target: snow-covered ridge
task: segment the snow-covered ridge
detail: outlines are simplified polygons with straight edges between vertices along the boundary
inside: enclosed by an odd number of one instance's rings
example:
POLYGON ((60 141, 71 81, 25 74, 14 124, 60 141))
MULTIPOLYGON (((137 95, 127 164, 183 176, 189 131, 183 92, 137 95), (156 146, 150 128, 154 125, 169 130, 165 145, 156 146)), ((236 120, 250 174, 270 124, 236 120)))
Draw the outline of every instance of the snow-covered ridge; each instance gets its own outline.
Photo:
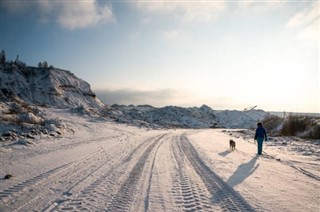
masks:
MULTIPOLYGON (((65 109, 69 108, 71 112, 79 114, 95 112, 100 111, 97 114, 110 117, 119 122, 131 124, 137 126, 142 126, 154 128, 193 128, 197 129, 204 128, 251 128, 255 126, 256 122, 261 120, 269 114, 261 110, 233 111, 216 111, 206 105, 199 107, 192 107, 186 108, 174 106, 169 106, 158 108, 148 105, 140 105, 136 106, 132 105, 127 106, 119 105, 113 105, 108 108, 100 101, 92 91, 89 84, 68 71, 56 68, 39 68, 5 62, 0 64, 0 99, 4 102, 15 102, 18 104, 22 104, 22 108, 27 105, 65 109)), ((9 120, 19 120, 20 114, 16 117, 11 114, 3 114, 2 119, 9 120)), ((24 113, 30 113, 30 110, 17 110, 24 113)), ((11 103, 3 106, 10 108, 11 103)), ((39 114, 34 114, 36 118, 39 114)), ((45 116, 40 118, 45 120, 45 116)), ((37 123, 33 119, 32 123, 37 123)), ((44 121, 38 121, 40 124, 44 121)))
POLYGON ((250 128, 255 127, 257 121, 264 119, 268 114, 267 112, 260 110, 236 111, 235 110, 231 111, 226 110, 222 111, 216 111, 206 105, 199 107, 192 107, 186 108, 174 106, 168 106, 160 108, 153 107, 149 105, 141 105, 137 106, 131 105, 127 106, 121 105, 112 105, 107 114, 119 122, 124 123, 147 125, 153 127, 192 128, 198 129, 201 128, 250 128))
POLYGON ((18 66, 14 64, 4 63, 0 65, 0 100, 10 100, 10 98, 17 97, 25 102, 25 103, 30 104, 53 107, 56 108, 70 108, 82 106, 85 107, 102 108, 104 105, 91 90, 89 84, 68 71, 56 68, 40 68, 24 66, 18 66))

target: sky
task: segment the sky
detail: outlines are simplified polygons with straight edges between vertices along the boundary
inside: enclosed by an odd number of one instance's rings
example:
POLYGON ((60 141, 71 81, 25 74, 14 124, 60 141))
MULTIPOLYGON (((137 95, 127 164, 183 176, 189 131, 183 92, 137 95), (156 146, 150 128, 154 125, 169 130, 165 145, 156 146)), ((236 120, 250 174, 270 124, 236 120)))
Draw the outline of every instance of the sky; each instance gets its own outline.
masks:
POLYGON ((184 0, 174 1, 131 1, 84 0, 78 1, 64 0, 1 0, 0 7, 1 11, 0 48, 5 50, 7 59, 15 60, 18 54, 20 60, 34 67, 41 61, 47 61, 49 65, 70 71, 80 78, 90 83, 92 90, 107 104, 148 104, 158 107, 170 105, 186 107, 200 106, 205 104, 216 110, 240 110, 257 105, 259 109, 270 111, 303 112, 320 113, 320 75, 319 71, 320 13, 320 1, 286 1, 282 0, 256 1, 252 0, 240 1, 221 0, 191 1, 184 0))

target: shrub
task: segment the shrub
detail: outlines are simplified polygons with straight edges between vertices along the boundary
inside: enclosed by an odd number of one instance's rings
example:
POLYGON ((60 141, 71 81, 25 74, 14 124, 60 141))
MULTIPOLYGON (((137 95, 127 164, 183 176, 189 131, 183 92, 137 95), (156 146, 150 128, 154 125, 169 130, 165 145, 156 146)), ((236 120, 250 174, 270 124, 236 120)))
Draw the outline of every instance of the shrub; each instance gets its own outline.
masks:
POLYGON ((262 121, 265 128, 266 128, 267 132, 275 133, 279 131, 283 123, 283 118, 280 117, 275 115, 270 115, 266 117, 265 117, 263 121, 262 121))
POLYGON ((307 130, 308 126, 311 126, 310 118, 308 117, 293 115, 289 115, 285 120, 282 128, 281 133, 286 136, 294 136, 307 130))
POLYGON ((272 115, 268 116, 263 120, 264 126, 268 132, 269 133, 276 134, 284 136, 297 136, 305 138, 318 139, 320 139, 320 118, 308 116, 294 115, 290 114, 288 117, 284 118, 272 115))
POLYGON ((318 126, 313 127, 312 131, 311 129, 310 137, 316 139, 320 139, 320 125, 316 125, 318 126))
POLYGON ((0 54, 0 63, 3 64, 6 62, 6 57, 5 52, 3 49, 0 54))

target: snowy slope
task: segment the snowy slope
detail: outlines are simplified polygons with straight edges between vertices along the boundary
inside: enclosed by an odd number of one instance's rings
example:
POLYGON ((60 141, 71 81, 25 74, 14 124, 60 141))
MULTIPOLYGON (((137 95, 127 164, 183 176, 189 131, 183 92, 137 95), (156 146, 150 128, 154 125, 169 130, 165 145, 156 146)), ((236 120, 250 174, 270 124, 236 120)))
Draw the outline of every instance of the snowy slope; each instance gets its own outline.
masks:
POLYGON ((60 137, 74 130, 67 126, 58 119, 54 119, 50 118, 50 114, 43 112, 43 107, 62 108, 66 108, 70 112, 82 115, 97 116, 102 114, 103 110, 107 108, 95 95, 91 90, 89 84, 75 76, 71 72, 55 68, 41 68, 29 67, 20 63, 0 63, 0 142, 26 142, 25 139, 43 137, 60 137))
POLYGON ((40 68, 19 66, 14 64, 5 63, 0 65, 0 99, 7 100, 13 97, 18 97, 28 104, 32 104, 60 108, 69 108, 82 106, 96 108, 102 108, 104 105, 91 90, 88 83, 80 79, 70 72, 68 71, 55 68, 40 68))

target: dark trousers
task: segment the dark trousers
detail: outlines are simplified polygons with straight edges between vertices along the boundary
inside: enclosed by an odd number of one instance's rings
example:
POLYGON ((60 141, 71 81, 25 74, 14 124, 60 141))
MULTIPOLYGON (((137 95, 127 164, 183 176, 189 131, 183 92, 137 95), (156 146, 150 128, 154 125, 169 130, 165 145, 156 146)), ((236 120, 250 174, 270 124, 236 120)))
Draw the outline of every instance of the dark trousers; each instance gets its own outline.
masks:
POLYGON ((257 138, 258 150, 258 154, 261 154, 262 152, 264 138, 263 137, 259 137, 257 138))

